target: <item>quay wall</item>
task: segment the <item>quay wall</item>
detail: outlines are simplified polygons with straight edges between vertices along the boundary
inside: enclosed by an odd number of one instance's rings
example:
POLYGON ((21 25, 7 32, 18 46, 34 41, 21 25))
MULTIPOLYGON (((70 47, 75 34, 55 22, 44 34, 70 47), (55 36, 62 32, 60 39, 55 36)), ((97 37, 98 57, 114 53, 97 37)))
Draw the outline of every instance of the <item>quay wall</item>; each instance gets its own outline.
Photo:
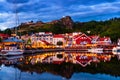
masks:
MULTIPOLYGON (((24 53, 25 54, 38 53, 51 52, 63 51, 68 52, 87 52, 88 50, 88 48, 55 48, 53 49, 39 49, 29 50, 25 50, 24 53)), ((106 48, 104 49, 103 50, 103 51, 107 51, 112 52, 112 49, 108 48, 109 49, 106 48)))
POLYGON ((53 49, 42 49, 30 50, 24 50, 24 53, 22 54, 26 54, 37 53, 50 52, 51 52, 64 51, 64 49, 62 48, 57 48, 53 49))

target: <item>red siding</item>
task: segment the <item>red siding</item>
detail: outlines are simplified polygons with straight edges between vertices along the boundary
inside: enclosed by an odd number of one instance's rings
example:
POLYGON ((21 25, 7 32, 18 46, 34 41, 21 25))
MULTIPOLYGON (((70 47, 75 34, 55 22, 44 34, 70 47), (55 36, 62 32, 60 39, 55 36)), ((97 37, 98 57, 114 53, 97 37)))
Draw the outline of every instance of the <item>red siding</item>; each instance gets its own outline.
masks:
POLYGON ((87 36, 86 35, 82 35, 82 36, 76 38, 75 40, 76 44, 79 44, 77 45, 82 44, 90 44, 91 43, 91 39, 87 36))

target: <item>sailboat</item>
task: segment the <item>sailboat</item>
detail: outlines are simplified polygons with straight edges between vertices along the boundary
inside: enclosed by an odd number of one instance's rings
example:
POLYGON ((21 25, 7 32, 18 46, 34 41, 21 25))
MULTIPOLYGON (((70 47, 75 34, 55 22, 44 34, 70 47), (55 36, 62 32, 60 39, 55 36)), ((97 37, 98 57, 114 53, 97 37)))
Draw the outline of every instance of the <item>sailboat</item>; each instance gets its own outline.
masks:
POLYGON ((18 39, 15 37, 11 37, 6 40, 3 40, 3 49, 1 50, 1 54, 0 55, 20 55, 24 53, 23 46, 23 41, 19 39, 18 39))
MULTIPOLYGON (((18 17, 17 11, 15 8, 15 24, 16 22, 15 26, 16 24, 15 32, 16 36, 15 34, 14 36, 9 38, 5 40, 3 40, 3 49, 1 50, 1 54, 0 55, 20 55, 24 53, 23 46, 23 41, 18 38, 17 35, 17 28, 19 20, 18 17)), ((14 6, 16 9, 17 5, 16 7, 16 2, 13 3, 15 3, 14 6)), ((15 1, 16 1, 17 0, 15 0, 15 1)))

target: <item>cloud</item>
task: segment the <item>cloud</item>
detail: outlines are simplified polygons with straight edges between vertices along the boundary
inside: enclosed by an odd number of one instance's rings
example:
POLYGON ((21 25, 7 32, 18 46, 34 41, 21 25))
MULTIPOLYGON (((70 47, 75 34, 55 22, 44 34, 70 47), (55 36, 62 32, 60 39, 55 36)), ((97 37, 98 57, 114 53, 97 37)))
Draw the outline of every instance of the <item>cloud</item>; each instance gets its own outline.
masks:
POLYGON ((84 19, 85 17, 88 22, 88 18, 90 20, 94 18, 94 20, 101 20, 106 18, 107 20, 106 16, 106 14, 108 18, 111 18, 111 16, 109 16, 110 14, 114 15, 118 15, 119 14, 120 15, 119 11, 120 12, 119 6, 120 8, 120 2, 114 2, 110 3, 106 2, 107 3, 103 3, 92 5, 73 5, 69 7, 70 8, 65 10, 68 10, 67 13, 68 14, 74 18, 75 21, 75 17, 78 21, 78 17, 81 18, 81 21, 83 17, 84 21, 86 19, 84 19), (98 17, 100 18, 95 18, 98 17), (71 10, 73 11, 70 11, 71 10))
POLYGON ((12 27, 16 26, 14 25, 15 21, 15 10, 17 10, 20 23, 29 21, 33 20, 34 21, 40 20, 46 22, 57 19, 61 18, 62 16, 66 16, 68 15, 72 17, 74 21, 81 21, 98 20, 103 20, 108 19, 114 17, 120 17, 120 8, 119 10, 120 5, 120 1, 118 0, 63 0, 57 1, 59 0, 16 0, 17 4, 14 4, 13 1, 15 0, 0 0, 0 28, 3 29, 12 27), (3 26, 5 27, 2 27, 3 26))
POLYGON ((7 28, 13 27, 15 24, 15 19, 14 14, 10 13, 0 13, 0 17, 1 15, 0 20, 0 26, 1 30, 3 30, 7 28))

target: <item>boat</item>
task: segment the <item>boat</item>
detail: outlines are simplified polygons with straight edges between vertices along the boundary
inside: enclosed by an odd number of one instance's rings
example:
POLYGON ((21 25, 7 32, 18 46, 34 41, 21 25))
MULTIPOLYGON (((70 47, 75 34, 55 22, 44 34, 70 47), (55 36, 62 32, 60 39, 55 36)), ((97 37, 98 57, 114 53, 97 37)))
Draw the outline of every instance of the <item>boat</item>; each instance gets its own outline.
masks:
POLYGON ((0 55, 5 56, 9 56, 20 55, 24 53, 23 46, 23 41, 14 37, 12 37, 6 40, 3 40, 3 47, 1 51, 0 55))
POLYGON ((24 50, 19 49, 18 50, 16 46, 11 46, 13 47, 10 47, 7 49, 8 48, 1 50, 1 54, 0 55, 10 55, 8 56, 13 55, 20 55, 24 53, 24 50))
POLYGON ((115 46, 117 47, 113 47, 112 52, 114 54, 120 54, 120 46, 115 46))
POLYGON ((103 53, 103 48, 91 48, 87 50, 89 51, 87 52, 96 53, 103 53))

